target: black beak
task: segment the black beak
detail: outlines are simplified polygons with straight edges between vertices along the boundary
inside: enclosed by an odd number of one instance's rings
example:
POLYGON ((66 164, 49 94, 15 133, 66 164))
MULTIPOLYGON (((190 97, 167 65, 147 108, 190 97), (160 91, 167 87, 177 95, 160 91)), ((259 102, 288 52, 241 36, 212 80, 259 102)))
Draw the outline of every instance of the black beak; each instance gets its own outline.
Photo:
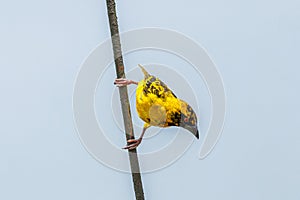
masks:
POLYGON ((199 133, 198 128, 195 135, 195 136, 198 140, 199 138, 199 133))
POLYGON ((199 132, 196 126, 183 125, 182 127, 189 131, 198 139, 199 139, 199 132))

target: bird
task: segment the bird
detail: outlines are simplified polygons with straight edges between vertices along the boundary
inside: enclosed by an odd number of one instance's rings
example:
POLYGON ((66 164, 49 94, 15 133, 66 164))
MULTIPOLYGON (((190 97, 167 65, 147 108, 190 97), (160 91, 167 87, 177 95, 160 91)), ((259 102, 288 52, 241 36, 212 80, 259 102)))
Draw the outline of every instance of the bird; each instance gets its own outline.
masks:
POLYGON ((162 81, 158 78, 154 76, 149 74, 143 66, 139 64, 139 66, 144 75, 144 78, 138 82, 124 78, 119 78, 115 79, 114 84, 118 87, 122 87, 133 84, 137 85, 136 92, 136 110, 139 118, 143 120, 144 124, 142 132, 138 139, 129 139, 126 144, 129 144, 122 149, 127 149, 132 150, 138 147, 141 142, 146 131, 149 127, 154 126, 164 128, 174 126, 183 128, 187 130, 193 134, 199 140, 199 132, 197 126, 197 116, 195 112, 189 104, 183 100, 177 97, 171 89, 162 81))

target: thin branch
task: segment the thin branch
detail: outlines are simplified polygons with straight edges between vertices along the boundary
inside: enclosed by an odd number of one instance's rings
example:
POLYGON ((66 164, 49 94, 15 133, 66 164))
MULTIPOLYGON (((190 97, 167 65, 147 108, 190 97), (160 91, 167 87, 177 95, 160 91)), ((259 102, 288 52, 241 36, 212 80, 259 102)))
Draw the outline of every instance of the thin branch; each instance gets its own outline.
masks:
MULTIPOLYGON (((124 66, 121 47, 119 32, 118 25, 116 10, 116 5, 114 0, 106 0, 107 4, 107 9, 109 21, 111 36, 113 48, 115 64, 116 70, 117 78, 125 78, 124 66)), ((125 129, 126 137, 127 140, 134 139, 133 127, 130 109, 130 105, 128 96, 127 87, 120 87, 119 90, 123 117, 125 129)), ((136 149, 132 150, 129 150, 129 156, 133 181, 136 200, 144 200, 144 194, 139 165, 136 149)))

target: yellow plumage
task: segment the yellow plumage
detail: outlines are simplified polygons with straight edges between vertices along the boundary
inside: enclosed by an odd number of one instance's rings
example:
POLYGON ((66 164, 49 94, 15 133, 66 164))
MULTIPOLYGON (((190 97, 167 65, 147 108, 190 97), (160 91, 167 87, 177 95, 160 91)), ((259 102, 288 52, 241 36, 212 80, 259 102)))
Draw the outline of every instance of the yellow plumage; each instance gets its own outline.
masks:
POLYGON ((139 82, 136 91, 136 106, 137 112, 139 116, 145 123, 144 127, 146 128, 150 126, 168 127, 171 126, 180 126, 190 131, 198 138, 199 138, 197 126, 197 118, 195 113, 191 107, 184 101, 177 98, 173 92, 159 79, 151 75, 139 64, 144 74, 144 79, 139 82))

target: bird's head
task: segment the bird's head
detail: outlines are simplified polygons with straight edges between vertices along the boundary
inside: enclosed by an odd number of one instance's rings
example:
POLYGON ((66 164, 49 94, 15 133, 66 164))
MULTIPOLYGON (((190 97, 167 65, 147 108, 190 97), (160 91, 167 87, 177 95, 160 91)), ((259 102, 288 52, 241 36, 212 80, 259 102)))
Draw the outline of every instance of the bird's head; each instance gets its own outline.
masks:
POLYGON ((185 102, 181 100, 181 118, 179 126, 189 131, 198 139, 199 139, 199 132, 197 126, 197 118, 196 114, 190 105, 189 105, 185 102))

